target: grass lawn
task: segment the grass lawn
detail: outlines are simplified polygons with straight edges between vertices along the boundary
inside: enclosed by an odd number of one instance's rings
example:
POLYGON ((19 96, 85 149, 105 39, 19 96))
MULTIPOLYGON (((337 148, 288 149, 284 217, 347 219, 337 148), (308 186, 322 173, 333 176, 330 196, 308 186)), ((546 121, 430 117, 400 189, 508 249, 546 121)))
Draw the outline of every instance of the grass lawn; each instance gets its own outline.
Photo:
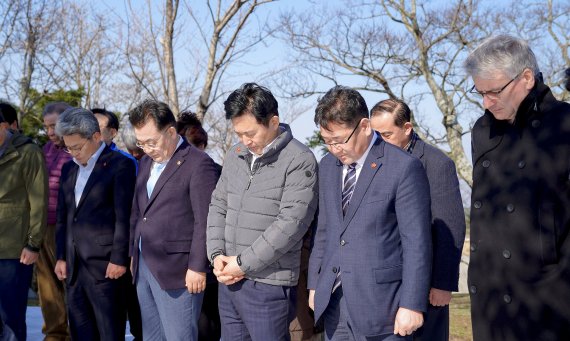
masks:
POLYGON ((470 312, 470 300, 468 294, 455 294, 452 299, 450 306, 450 341, 471 341, 472 339, 471 317, 470 312))

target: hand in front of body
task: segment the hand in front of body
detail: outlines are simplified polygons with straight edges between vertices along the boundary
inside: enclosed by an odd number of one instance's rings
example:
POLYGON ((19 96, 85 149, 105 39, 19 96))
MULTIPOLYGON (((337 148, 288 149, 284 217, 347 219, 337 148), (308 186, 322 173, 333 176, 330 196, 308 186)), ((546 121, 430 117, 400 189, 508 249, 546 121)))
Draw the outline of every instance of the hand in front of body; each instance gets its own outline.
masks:
POLYGON ((452 293, 449 291, 442 290, 434 288, 430 289, 429 297, 429 301, 432 306, 444 306, 449 305, 450 302, 452 297, 452 293))
POLYGON ((206 284, 206 272, 196 272, 188 268, 185 279, 185 283, 187 288, 190 293, 195 294, 199 293, 205 290, 206 284))
POLYGON ((56 275, 59 280, 65 280, 67 277, 66 265, 66 261, 62 260, 58 260, 56 263, 54 271, 56 275))
POLYGON ((218 255, 214 260, 214 272, 219 282, 226 285, 230 285, 235 283, 239 281, 244 278, 245 273, 241 269, 237 263, 237 256, 232 256, 218 255))
POLYGON ((312 289, 310 290, 309 291, 309 301, 308 303, 310 308, 314 311, 314 301, 315 291, 316 290, 312 289))
POLYGON ((21 254, 20 259, 20 263, 27 265, 29 265, 34 264, 37 260, 39 256, 39 253, 37 252, 32 251, 26 248, 23 248, 21 254))
POLYGON ((117 279, 121 277, 126 271, 126 266, 117 265, 110 262, 109 262, 107 267, 106 272, 105 278, 113 279, 117 279))
POLYGON ((398 334, 402 336, 410 335, 423 325, 423 316, 422 312, 400 307, 397 312, 395 321, 394 330, 394 334, 398 334))

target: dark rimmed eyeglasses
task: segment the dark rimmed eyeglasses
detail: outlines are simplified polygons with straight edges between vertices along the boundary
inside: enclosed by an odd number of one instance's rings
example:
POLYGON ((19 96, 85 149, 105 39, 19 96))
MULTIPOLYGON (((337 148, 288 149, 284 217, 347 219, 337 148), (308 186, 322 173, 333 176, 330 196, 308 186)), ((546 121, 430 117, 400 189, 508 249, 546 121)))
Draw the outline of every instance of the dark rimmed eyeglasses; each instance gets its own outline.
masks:
POLYGON ((330 143, 323 143, 325 144, 330 148, 336 147, 337 148, 341 147, 343 145, 347 144, 355 133, 360 124, 361 121, 359 121, 348 137, 344 142, 330 143))
POLYGON ((512 83, 521 75, 524 71, 518 74, 513 78, 506 84, 501 88, 499 90, 485 91, 478 91, 474 85, 469 92, 472 94, 478 95, 481 97, 487 96, 490 99, 495 100, 499 98, 501 93, 512 83))

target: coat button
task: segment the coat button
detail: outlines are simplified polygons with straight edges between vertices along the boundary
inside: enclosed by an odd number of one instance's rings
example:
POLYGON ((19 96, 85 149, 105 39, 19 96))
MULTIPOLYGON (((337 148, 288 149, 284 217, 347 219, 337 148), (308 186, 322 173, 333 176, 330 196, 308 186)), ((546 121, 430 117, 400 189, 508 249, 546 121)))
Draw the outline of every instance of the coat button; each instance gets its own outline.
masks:
POLYGON ((540 126, 541 122, 538 120, 534 120, 531 122, 531 126, 534 128, 538 128, 540 126))
POLYGON ((522 169, 523 168, 526 166, 526 162, 522 160, 518 162, 518 168, 522 169))
POLYGON ((145 217, 144 216, 143 221, 146 222, 147 218, 145 217))
POLYGON ((508 250, 503 250, 502 254, 505 259, 510 259, 511 257, 511 252, 508 250))
POLYGON ((338 271, 337 267, 333 267, 332 270, 332 272, 336 274, 338 271))
POLYGON ((482 205, 481 201, 478 200, 474 202, 473 205, 474 208, 478 209, 482 207, 482 205))
POLYGON ((510 304, 512 301, 512 299, 510 295, 506 294, 503 297, 504 302, 508 304, 510 304))
POLYGON ((75 218, 74 217, 73 222, 77 222, 77 218, 75 218))
POLYGON ((488 168, 489 167, 491 163, 490 160, 485 160, 482 162, 482 166, 485 168, 488 168))
POLYGON ((475 252, 477 248, 476 244, 471 244, 470 246, 470 250, 471 252, 475 252))
POLYGON ((344 246, 346 244, 345 240, 341 240, 340 243, 341 246, 344 246))
POLYGON ((507 212, 510 213, 514 212, 515 208, 513 204, 508 204, 506 207, 507 212))
POLYGON ((471 285, 469 288, 470 293, 472 294, 476 294, 477 292, 477 287, 475 285, 471 285))

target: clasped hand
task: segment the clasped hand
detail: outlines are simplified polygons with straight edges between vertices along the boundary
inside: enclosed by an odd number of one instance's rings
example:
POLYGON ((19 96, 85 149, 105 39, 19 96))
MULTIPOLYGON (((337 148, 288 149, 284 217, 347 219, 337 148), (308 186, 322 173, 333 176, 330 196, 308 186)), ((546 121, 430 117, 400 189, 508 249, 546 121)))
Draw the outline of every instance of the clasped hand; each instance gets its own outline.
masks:
POLYGON ((235 283, 243 279, 245 274, 241 269, 237 263, 237 256, 230 256, 220 255, 215 257, 214 262, 214 268, 213 272, 219 282, 226 285, 230 285, 235 283))

